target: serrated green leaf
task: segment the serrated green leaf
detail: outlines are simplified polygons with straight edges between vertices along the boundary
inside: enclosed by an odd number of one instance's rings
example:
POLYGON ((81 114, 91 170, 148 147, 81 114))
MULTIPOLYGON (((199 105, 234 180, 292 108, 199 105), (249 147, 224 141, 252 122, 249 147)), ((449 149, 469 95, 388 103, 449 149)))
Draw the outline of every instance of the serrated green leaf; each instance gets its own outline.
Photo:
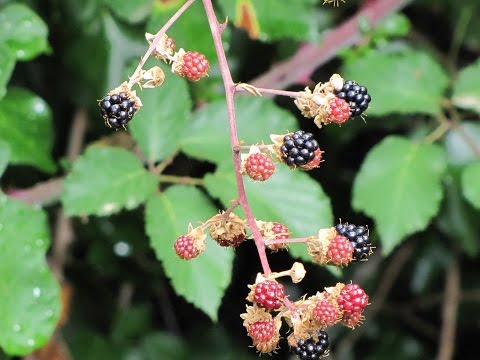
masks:
POLYGON ((413 113, 421 113, 435 115, 441 111, 441 100, 448 83, 448 78, 443 68, 429 55, 420 51, 408 50, 403 52, 393 53, 384 53, 373 51, 364 56, 349 62, 345 65, 342 74, 347 79, 353 79, 366 86, 372 97, 372 102, 367 112, 368 114, 378 116, 394 113, 408 114, 413 113))
MULTIPOLYGON (((181 150, 194 158, 220 163, 231 157, 228 123, 225 101, 221 100, 213 102, 194 114, 191 125, 182 139, 181 150)), ((236 100, 236 116, 239 138, 246 144, 271 143, 269 135, 273 133, 280 134, 297 130, 298 124, 294 116, 290 113, 277 107, 271 100, 260 98, 241 97, 236 100)))
POLYGON ((0 43, 0 101, 6 93, 6 86, 9 80, 15 65, 15 56, 13 52, 5 45, 0 43))
POLYGON ((386 138, 369 151, 354 182, 353 193, 353 208, 363 211, 375 220, 381 243, 383 253, 388 254, 399 244, 404 237, 424 229, 432 218, 438 212, 443 193, 441 185, 441 179, 446 167, 445 155, 441 148, 435 145, 416 144, 405 138, 393 136, 386 138))
POLYGON ((108 5, 110 9, 115 15, 119 17, 124 21, 133 24, 143 21, 150 13, 152 6, 152 0, 124 0, 120 1, 114 0, 103 0, 108 5))
POLYGON ((8 145, 2 141, 0 141, 0 176, 2 175, 6 168, 10 159, 10 149, 8 145))
MULTIPOLYGON (((197 1, 185 11, 173 27, 168 30, 168 36, 174 39, 178 48, 183 48, 187 51, 197 51, 205 55, 211 66, 216 62, 216 55, 205 11, 201 2, 197 1)), ((171 17, 184 3, 184 1, 171 1, 167 3, 155 1, 153 7, 152 12, 147 24, 147 31, 154 34, 159 31, 162 27, 171 17)), ((228 40, 228 27, 222 35, 224 41, 228 40)))
POLYGON ((467 166, 464 170, 462 176, 462 191, 464 196, 475 208, 480 209, 480 163, 478 161, 467 166))
POLYGON ((134 120, 130 123, 129 128, 134 138, 149 161, 158 161, 167 157, 178 149, 180 140, 190 119, 191 102, 189 93, 185 80, 177 77, 167 77, 165 83, 159 88, 152 91, 146 91, 141 94, 143 105, 140 111, 136 114, 134 120))
POLYGON ((11 154, 11 162, 17 164, 26 164, 35 166, 45 171, 50 172, 55 169, 55 164, 51 158, 50 153, 53 143, 51 112, 48 105, 40 98, 34 94, 24 89, 16 88, 12 88, 0 102, 0 139, 9 145, 11 154))
POLYGON ((46 262, 45 255, 50 243, 49 239, 47 218, 45 213, 40 209, 36 209, 9 199, 4 195, 0 193, 0 271, 2 275, 0 283, 0 346, 10 355, 25 355, 42 346, 49 339, 53 332, 60 312, 60 300, 59 287, 46 262))
MULTIPOLYGON (((305 173, 299 170, 290 170, 285 166, 277 169, 273 176, 266 183, 256 182, 245 179, 245 187, 250 206, 256 219, 267 221, 276 221, 286 224, 292 234, 291 237, 305 237, 317 234, 320 228, 332 226, 333 218, 330 200, 320 185, 305 173)), ((226 208, 232 199, 236 198, 236 186, 233 168, 225 165, 218 168, 216 172, 205 176, 205 185, 211 196, 219 198, 226 208)), ((311 262, 311 257, 308 255, 304 244, 290 244, 290 254, 311 262)))
POLYGON ((46 53, 48 49, 48 30, 47 26, 44 22, 37 14, 24 4, 16 3, 11 3, 0 9, 0 43, 6 44, 15 54, 17 59, 26 61, 32 59, 42 53, 46 53))
POLYGON ((461 166, 469 163, 477 159, 477 155, 474 148, 471 146, 480 146, 480 124, 473 122, 464 121, 450 129, 444 141, 448 156, 449 163, 455 165, 461 166))
POLYGON ((183 297, 205 313, 213 320, 217 321, 217 312, 226 289, 230 283, 233 258, 233 252, 229 249, 222 248, 207 238, 206 250, 193 260, 187 261, 180 259, 176 254, 173 247, 176 238, 188 231, 188 223, 197 226, 200 221, 204 221, 214 215, 217 211, 207 197, 199 190, 193 187, 176 185, 169 188, 165 192, 150 198, 146 207, 146 231, 157 256, 161 260, 167 275, 171 281, 176 293, 183 297))
POLYGON ((477 60, 476 62, 462 69, 459 73, 453 89, 452 100, 455 105, 461 108, 472 110, 480 114, 480 89, 476 85, 480 80, 480 60, 477 60))
POLYGON ((117 148, 91 146, 75 163, 71 172, 65 180, 62 201, 65 211, 69 215, 91 215, 106 216, 119 212, 122 208, 132 209, 144 202, 151 195, 156 191, 157 179, 153 174, 146 171, 143 166, 133 154, 123 149, 117 148))
POLYGON ((450 168, 450 174, 444 178, 445 188, 445 199, 440 213, 436 219, 436 225, 441 231, 454 241, 458 243, 466 254, 472 257, 476 256, 479 250, 478 235, 480 232, 480 225, 477 212, 467 203, 462 195, 461 176, 462 169, 458 168, 450 168))
POLYGON ((260 1, 246 0, 220 0, 219 2, 223 9, 225 14, 233 19, 234 24, 246 31, 250 37, 264 41, 269 41, 287 38, 306 41, 315 42, 319 41, 319 13, 316 8, 317 0, 304 0, 288 1, 284 2, 276 0, 264 0, 260 1))

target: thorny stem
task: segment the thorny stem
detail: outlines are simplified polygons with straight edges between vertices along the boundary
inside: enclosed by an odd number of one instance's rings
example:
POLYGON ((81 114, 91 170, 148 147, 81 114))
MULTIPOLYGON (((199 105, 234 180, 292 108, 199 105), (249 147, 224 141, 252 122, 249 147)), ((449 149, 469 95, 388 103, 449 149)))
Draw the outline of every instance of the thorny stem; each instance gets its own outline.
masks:
POLYGON ((234 98, 236 86, 232 79, 222 42, 221 34, 224 29, 224 25, 219 23, 215 14, 211 0, 202 0, 208 20, 220 68, 225 90, 227 109, 229 124, 231 145, 232 145, 233 158, 237 189, 239 203, 242 207, 244 211, 248 225, 252 232, 257 249, 263 272, 267 276, 272 272, 269 265, 263 240, 254 218, 247 199, 241 172, 241 161, 240 152, 234 149, 239 145, 236 123, 234 103, 234 98))
POLYGON ((192 5, 195 0, 187 0, 185 4, 180 7, 177 11, 165 24, 156 34, 145 54, 144 54, 131 77, 129 78, 128 87, 131 88, 135 82, 145 63, 153 52, 162 37, 166 32, 181 15, 192 5))

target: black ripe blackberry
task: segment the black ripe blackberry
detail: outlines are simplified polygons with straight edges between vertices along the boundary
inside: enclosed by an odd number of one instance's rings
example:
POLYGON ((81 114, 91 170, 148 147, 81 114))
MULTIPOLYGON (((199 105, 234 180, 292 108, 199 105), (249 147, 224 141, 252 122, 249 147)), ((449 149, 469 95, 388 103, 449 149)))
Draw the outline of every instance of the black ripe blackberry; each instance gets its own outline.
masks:
POLYGON ((135 102, 134 98, 130 98, 126 92, 119 92, 118 94, 114 94, 106 95, 99 103, 101 114, 105 121, 106 125, 113 128, 117 128, 124 127, 132 118, 136 111, 135 102))
POLYGON ((283 141, 283 145, 279 148, 283 159, 288 166, 300 166, 306 164, 315 158, 315 152, 319 147, 318 142, 313 138, 313 134, 299 130, 291 134, 284 136, 283 141))
POLYGON ((300 340, 297 345, 297 347, 293 349, 294 353, 298 356, 300 360, 314 360, 322 358, 325 354, 329 346, 328 334, 324 331, 319 331, 318 336, 318 341, 316 342, 311 338, 304 340, 300 340))
POLYGON ((351 80, 347 80, 340 91, 336 93, 336 97, 343 99, 349 103, 350 109, 350 116, 353 118, 361 115, 368 107, 371 100, 371 96, 369 95, 366 87, 362 86, 351 80))
POLYGON ((367 258, 371 254, 372 250, 371 241, 370 243, 368 227, 362 226, 357 226, 353 224, 347 224, 349 223, 341 224, 341 223, 336 225, 336 229, 337 233, 346 237, 349 239, 354 249, 353 256, 353 261, 359 261, 367 258))

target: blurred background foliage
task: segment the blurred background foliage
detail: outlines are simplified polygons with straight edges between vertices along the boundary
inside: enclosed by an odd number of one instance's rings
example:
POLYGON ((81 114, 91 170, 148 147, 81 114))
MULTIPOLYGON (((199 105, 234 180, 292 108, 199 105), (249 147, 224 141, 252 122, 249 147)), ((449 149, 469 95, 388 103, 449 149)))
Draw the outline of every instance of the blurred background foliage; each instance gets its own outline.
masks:
MULTIPOLYGON (((221 79, 207 22, 199 0, 167 32, 181 48, 203 52, 211 62, 209 77, 193 85, 173 76, 165 65, 167 80, 161 88, 139 92, 144 105, 125 133, 106 128, 99 114, 96 100, 127 79, 147 47, 144 32, 155 33, 184 2, 180 0, 82 0, 18 1, 0 0, 0 165, 2 193, 0 197, 0 349, 0 360, 22 358, 47 360, 252 359, 256 357, 238 315, 244 311, 247 286, 261 270, 255 247, 250 241, 235 251, 222 249, 210 242, 206 253, 188 264, 177 259, 171 247, 175 238, 186 230, 186 226, 209 218, 236 196, 221 79), (158 163, 165 170, 158 177, 147 170, 158 163)), ((348 1, 339 7, 322 6, 320 0, 217 0, 218 13, 231 19, 224 41, 234 81, 250 82, 301 51, 303 43, 322 44, 322 38, 362 8, 401 7, 374 25, 363 15, 357 18, 352 47, 338 49, 335 58, 288 85, 293 92, 327 79, 335 72, 366 85, 374 98, 366 120, 356 119, 340 127, 331 125, 319 130, 311 121, 301 117, 290 98, 237 98, 239 137, 247 143, 268 142, 269 135, 299 128, 314 133, 326 155, 324 164, 307 174, 280 167, 268 185, 245 181, 254 213, 261 220, 286 222, 294 236, 306 236, 339 220, 368 225, 377 250, 370 260, 339 271, 327 270, 311 264, 302 245, 269 256, 273 270, 289 269, 294 258, 304 260, 309 274, 298 287, 285 284, 292 299, 350 279, 362 285, 371 296, 364 324, 353 332, 337 326, 329 330, 333 359, 476 359, 475 342, 480 332, 480 296, 478 259, 480 200, 480 29, 476 20, 480 14, 478 0, 348 1), (257 16, 245 22, 239 14, 243 5, 257 16)), ((273 359, 290 359, 285 342, 273 359)))

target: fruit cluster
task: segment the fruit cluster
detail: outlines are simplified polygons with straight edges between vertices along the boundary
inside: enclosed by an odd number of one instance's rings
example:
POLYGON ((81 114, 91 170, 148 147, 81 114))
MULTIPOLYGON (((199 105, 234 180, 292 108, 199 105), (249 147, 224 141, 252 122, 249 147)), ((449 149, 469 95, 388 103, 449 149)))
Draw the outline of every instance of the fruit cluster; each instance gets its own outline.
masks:
POLYGON ((312 237, 307 240, 308 251, 314 262, 325 265, 345 266, 352 262, 366 260, 373 252, 373 248, 369 236, 369 232, 367 226, 357 226, 353 224, 343 223, 339 223, 334 227, 320 230, 317 237, 312 237))
MULTIPOLYGON (((250 286, 250 292, 246 299, 254 305, 247 305, 246 312, 242 314, 243 324, 256 349, 261 353, 272 353, 278 348, 280 339, 280 331, 283 319, 289 328, 287 341, 293 352, 301 359, 319 359, 324 356, 328 355, 329 339, 328 334, 325 330, 336 324, 340 324, 352 329, 360 325, 363 319, 363 312, 368 303, 369 297, 359 285, 351 283, 347 284, 339 283, 315 295, 290 303, 286 297, 284 287, 275 280, 259 274, 256 283, 250 286)), ((279 276, 274 272, 271 277, 279 276)))
MULTIPOLYGON (((106 126, 116 129, 125 128, 142 105, 141 101, 132 89, 133 84, 138 84, 140 88, 152 88, 161 86, 166 76, 160 67, 156 66, 146 71, 142 70, 140 66, 131 77, 129 82, 125 82, 120 86, 112 90, 98 102, 99 107, 106 126)), ((183 48, 176 52, 176 45, 174 40, 165 34, 157 40, 155 35, 147 33, 146 39, 152 47, 155 42, 153 50, 153 55, 158 59, 171 64, 172 72, 191 81, 197 81, 206 76, 209 69, 209 62, 203 54, 195 51, 185 51, 183 48)))
POLYGON ((343 124, 348 120, 362 115, 368 108, 371 101, 371 97, 366 87, 357 83, 352 80, 344 80, 339 74, 334 74, 327 83, 318 83, 312 92, 308 87, 303 91, 299 92, 297 97, 295 103, 300 110, 303 116, 314 119, 315 124, 319 127, 331 123, 343 124))

